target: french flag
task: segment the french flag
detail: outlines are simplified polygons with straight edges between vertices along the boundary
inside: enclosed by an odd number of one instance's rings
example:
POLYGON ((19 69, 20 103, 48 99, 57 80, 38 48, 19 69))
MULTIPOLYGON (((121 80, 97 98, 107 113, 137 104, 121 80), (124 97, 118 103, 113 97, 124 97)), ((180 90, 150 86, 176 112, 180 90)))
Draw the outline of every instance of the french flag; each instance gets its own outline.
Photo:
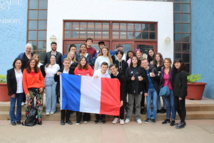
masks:
POLYGON ((104 78, 97 78, 86 76, 81 76, 61 73, 60 75, 60 79, 61 99, 60 97, 61 103, 61 110, 69 110, 82 112, 93 113, 118 116, 119 115, 120 107, 120 83, 118 79, 104 78))

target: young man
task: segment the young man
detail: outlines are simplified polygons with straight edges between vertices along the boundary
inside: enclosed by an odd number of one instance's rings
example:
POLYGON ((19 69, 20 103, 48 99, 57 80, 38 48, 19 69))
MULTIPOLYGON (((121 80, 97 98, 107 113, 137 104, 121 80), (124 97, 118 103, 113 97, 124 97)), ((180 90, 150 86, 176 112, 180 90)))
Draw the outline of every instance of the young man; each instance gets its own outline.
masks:
MULTIPOLYGON (((92 60, 93 59, 96 53, 96 49, 95 49, 91 46, 93 43, 93 39, 91 38, 87 38, 86 41, 87 49, 87 53, 88 53, 92 56, 92 60)), ((80 51, 79 52, 80 54, 80 51)))
MULTIPOLYGON (((116 51, 119 51, 117 50, 123 51, 123 45, 122 44, 118 44, 116 47, 116 51)), ((112 57, 113 63, 117 60, 117 56, 115 55, 113 56, 112 57)), ((122 58, 125 62, 126 60, 126 53, 124 53, 122 58)))
POLYGON ((114 63, 114 65, 115 63, 118 68, 119 72, 123 74, 124 76, 125 74, 126 69, 128 66, 127 62, 125 62, 122 58, 124 54, 125 53, 121 50, 116 51, 116 54, 115 54, 117 58, 117 59, 114 63))
POLYGON ((156 120, 157 108, 157 98, 159 78, 157 70, 151 65, 149 65, 148 59, 142 59, 141 62, 142 67, 146 70, 148 81, 148 93, 144 93, 144 96, 146 96, 147 110, 147 120, 146 118, 145 123, 148 123, 150 120, 153 124, 154 123, 156 122, 155 118, 156 120), (151 106, 151 101, 153 106, 152 108, 151 106))
MULTIPOLYGON (((108 63, 104 62, 101 64, 101 69, 98 70, 94 72, 93 78, 94 77, 95 78, 99 78, 103 77, 106 78, 110 78, 110 74, 109 76, 107 69, 108 71, 108 63)), ((105 115, 97 114, 95 114, 96 119, 95 121, 96 125, 100 120, 103 124, 106 122, 105 117, 105 115)))
POLYGON ((51 44, 51 48, 52 50, 51 51, 46 53, 44 61, 44 66, 48 63, 50 63, 50 59, 51 55, 55 55, 56 57, 56 63, 59 64, 60 68, 62 64, 61 62, 62 54, 61 53, 57 51, 57 43, 56 42, 52 42, 51 44))
POLYGON ((111 64, 109 68, 111 72, 111 78, 117 78, 120 82, 120 96, 121 104, 120 113, 120 117, 118 116, 116 116, 114 120, 112 122, 113 124, 117 124, 115 123, 119 122, 119 117, 120 119, 120 124, 123 125, 124 123, 124 107, 123 103, 124 104, 126 100, 125 101, 126 95, 126 79, 124 75, 118 71, 118 69, 116 65, 115 64, 111 64))

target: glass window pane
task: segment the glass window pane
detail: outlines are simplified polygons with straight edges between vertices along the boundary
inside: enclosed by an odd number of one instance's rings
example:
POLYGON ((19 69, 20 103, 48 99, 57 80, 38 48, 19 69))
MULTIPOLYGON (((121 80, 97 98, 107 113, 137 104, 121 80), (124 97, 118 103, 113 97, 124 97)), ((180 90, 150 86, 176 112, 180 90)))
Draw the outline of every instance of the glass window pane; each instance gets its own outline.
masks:
POLYGON ((113 30, 119 30, 119 23, 113 23, 113 30))
POLYGON ((33 30, 37 29, 37 21, 29 21, 29 29, 35 29, 33 30))
POLYGON ((190 24, 182 24, 182 31, 185 32, 189 33, 190 31, 190 24))
POLYGON ((72 38, 72 35, 71 37, 72 34, 71 33, 73 32, 71 31, 65 31, 65 38, 72 38))
POLYGON ((29 31, 28 34, 28 40, 37 40, 37 31, 29 31))
POLYGON ((120 39, 126 39, 126 32, 120 32, 120 39))
POLYGON ((113 32, 113 39, 119 39, 119 32, 113 32))
POLYGON ((95 31, 95 38, 100 39, 101 39, 101 36, 102 32, 101 31, 97 31, 96 33, 95 31))
POLYGON ((141 31, 141 24, 135 24, 135 31, 141 31))
POLYGON ((109 39, 109 32, 102 32, 102 38, 105 39, 109 39))
POLYGON ((109 30, 109 23, 103 23, 103 30, 109 30))
POLYGON ((181 0, 185 3, 189 3, 191 1, 189 0, 181 0))
POLYGON ((94 31, 88 31, 87 33, 87 37, 94 38, 94 31))
POLYGON ((86 30, 87 28, 87 23, 85 22, 80 22, 80 30, 86 30))
POLYGON ((70 22, 65 22, 65 29, 67 30, 68 29, 72 29, 72 23, 70 22))
POLYGON ((188 54, 183 54, 183 61, 185 62, 189 62, 190 58, 190 55, 188 54))
POLYGON ((174 32, 181 32, 181 24, 174 24, 174 32))
POLYGON ((186 23, 190 22, 190 14, 183 14, 182 17, 183 22, 188 22, 186 23))
POLYGON ((46 31, 38 31, 38 40, 46 40, 46 31))
POLYGON ((39 0, 39 8, 42 9, 47 9, 47 0, 39 0))
POLYGON ((174 34, 174 41, 177 42, 182 42, 181 38, 181 34, 174 34))
POLYGON ((191 64, 186 64, 185 68, 186 66, 186 71, 189 72, 190 72, 190 68, 191 64))
POLYGON ((132 23, 128 23, 128 25, 127 30, 130 31, 134 31, 134 24, 132 23))
MULTIPOLYGON (((73 35, 71 35, 72 37, 70 38, 79 38, 79 33, 81 32, 77 31, 73 31, 71 34, 73 35)), ((86 34, 85 33, 85 35, 86 35, 86 34)))
POLYGON ((38 11, 36 10, 30 10, 29 13, 29 19, 37 19, 38 11))
POLYGON ((47 29, 47 21, 45 20, 41 20, 43 21, 39 21, 39 25, 38 29, 47 29))
POLYGON ((156 24, 150 24, 149 29, 149 31, 156 31, 156 24))
POLYGON ((142 39, 148 39, 148 32, 142 32, 142 39))
POLYGON ((87 36, 86 35, 86 31, 80 31, 80 38, 84 38, 84 40, 87 36))
POLYGON ((181 54, 180 53, 176 53, 174 56, 176 56, 173 58, 177 59, 181 59, 181 54))
POLYGON ((120 23, 120 30, 122 31, 126 31, 126 23, 120 23))
POLYGON ((88 25, 88 30, 94 30, 94 23, 93 22, 89 22, 88 25))
POLYGON ((190 11, 190 5, 188 4, 182 4, 182 12, 189 13, 190 11))
POLYGON ((134 32, 127 32, 128 34, 128 39, 134 39, 134 35, 135 37, 134 32))
POLYGON ((181 4, 175 3, 174 4, 174 12, 180 12, 181 10, 181 4))
POLYGON ((179 43, 175 43, 174 47, 174 51, 177 52, 181 52, 181 44, 179 43))
POLYGON ((174 14, 174 21, 177 22, 181 22, 180 14, 174 14))
POLYGON ((102 23, 95 23, 95 29, 97 30, 101 30, 102 28, 102 23))
POLYGON ((46 50, 46 41, 38 41, 38 50, 46 50))
POLYGON ((142 24, 142 31, 148 31, 148 24, 142 24))
POLYGON ((135 38, 133 39, 142 39, 141 36, 141 32, 135 32, 135 38))
POLYGON ((39 19, 47 19, 47 11, 45 10, 40 10, 39 13, 39 19))
POLYGON ((73 27, 73 30, 79 30, 79 22, 73 22, 73 26, 72 24, 73 27))
POLYGON ((182 34, 183 38, 182 36, 183 39, 183 42, 190 42, 190 34, 182 34))
POLYGON ((37 50, 37 41, 28 41, 28 43, 31 43, 33 47, 33 51, 37 50))
POLYGON ((30 0, 29 4, 29 8, 32 9, 38 9, 38 0, 30 0))
POLYGON ((190 44, 186 44, 184 43, 182 47, 183 52, 190 52, 190 44))
POLYGON ((40 59, 40 61, 44 61, 45 55, 46 55, 46 51, 40 51, 38 52, 40 59))
POLYGON ((149 37, 149 39, 156 39, 156 33, 154 32, 150 32, 149 37))

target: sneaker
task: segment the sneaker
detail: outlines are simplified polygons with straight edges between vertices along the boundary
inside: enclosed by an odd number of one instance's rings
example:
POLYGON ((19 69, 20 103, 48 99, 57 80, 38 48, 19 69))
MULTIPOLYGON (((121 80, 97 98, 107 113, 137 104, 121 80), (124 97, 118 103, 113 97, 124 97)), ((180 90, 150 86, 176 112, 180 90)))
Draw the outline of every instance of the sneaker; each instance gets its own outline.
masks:
POLYGON ((172 126, 176 125, 175 120, 172 120, 170 124, 170 126, 172 126))
POLYGON ((17 124, 15 122, 11 122, 11 125, 14 126, 17 124))
POLYGON ((163 113, 161 114, 166 113, 166 109, 165 108, 161 108, 161 112, 159 113, 163 113))
POLYGON ((46 115, 49 115, 51 113, 47 112, 46 111, 46 115))
POLYGON ((104 120, 100 121, 104 124, 106 123, 106 120, 104 120))
POLYGON ((21 106, 24 106, 25 104, 25 102, 23 102, 22 101, 21 106))
POLYGON ((38 121, 38 125, 42 125, 42 121, 38 121))
POLYGON ((113 118, 115 119, 111 122, 114 124, 118 123, 119 121, 119 119, 117 118, 113 118))
POLYGON ((125 122, 126 124, 130 122, 130 119, 126 119, 125 122))
POLYGON ((89 121, 84 121, 85 124, 89 123, 87 122, 89 121))
POLYGON ((66 123, 70 125, 74 124, 69 120, 67 120, 66 123))
POLYGON ((142 122, 142 120, 140 119, 138 119, 136 120, 138 124, 141 124, 142 122))
POLYGON ((76 125, 80 125, 80 123, 76 123, 76 125))
POLYGON ((149 123, 150 121, 150 119, 148 117, 145 121, 145 123, 149 123))
POLYGON ((180 122, 176 127, 176 129, 180 129, 185 127, 186 124, 182 122, 180 122))
POLYGON ((22 123, 19 121, 16 122, 17 125, 21 125, 22 123))
POLYGON ((168 119, 164 119, 166 120, 162 122, 162 124, 166 124, 170 123, 170 120, 168 119))
POLYGON ((151 119, 151 120, 152 123, 156 123, 156 120, 155 119, 151 119))
POLYGON ((124 125, 124 119, 120 119, 120 125, 124 125))
POLYGON ((95 120, 95 122, 94 120, 95 124, 99 123, 99 120, 95 120))
POLYGON ((65 123, 62 119, 60 122, 61 125, 65 125, 65 123))
POLYGON ((49 113, 53 115, 54 113, 55 112, 51 112, 49 113))

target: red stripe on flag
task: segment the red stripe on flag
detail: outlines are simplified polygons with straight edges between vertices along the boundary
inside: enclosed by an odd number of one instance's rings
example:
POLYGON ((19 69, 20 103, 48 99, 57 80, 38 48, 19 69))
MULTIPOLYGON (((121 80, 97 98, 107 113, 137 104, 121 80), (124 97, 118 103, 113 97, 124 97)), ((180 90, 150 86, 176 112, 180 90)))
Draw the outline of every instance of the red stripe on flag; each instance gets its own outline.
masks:
POLYGON ((101 78, 101 99, 100 110, 100 114, 111 115, 113 115, 118 116, 120 111, 120 83, 118 79, 105 78, 101 78))

